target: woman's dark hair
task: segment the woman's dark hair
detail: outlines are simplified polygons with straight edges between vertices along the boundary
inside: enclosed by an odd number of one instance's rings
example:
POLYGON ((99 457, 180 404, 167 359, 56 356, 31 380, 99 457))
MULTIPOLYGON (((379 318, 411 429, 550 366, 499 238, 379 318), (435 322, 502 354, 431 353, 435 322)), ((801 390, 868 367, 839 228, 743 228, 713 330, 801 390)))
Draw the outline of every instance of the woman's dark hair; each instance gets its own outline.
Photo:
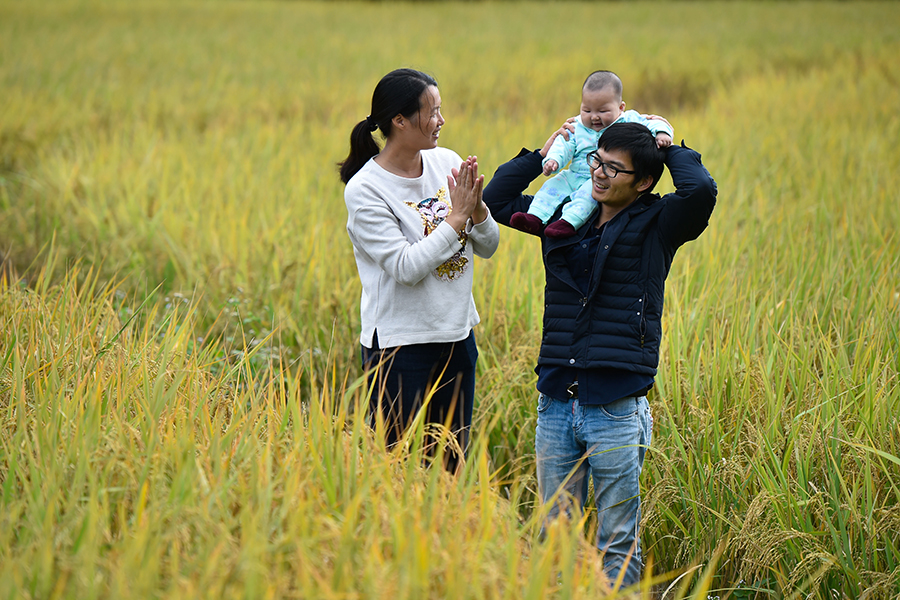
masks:
POLYGON ((435 79, 427 74, 412 69, 402 68, 393 71, 384 76, 376 86, 373 94, 370 116, 356 124, 351 133, 349 156, 339 164, 341 181, 346 184, 364 165, 372 157, 379 153, 380 149, 373 136, 374 129, 381 129, 382 135, 386 138, 390 136, 393 118, 399 114, 409 119, 421 109, 420 98, 428 86, 437 86, 435 79))

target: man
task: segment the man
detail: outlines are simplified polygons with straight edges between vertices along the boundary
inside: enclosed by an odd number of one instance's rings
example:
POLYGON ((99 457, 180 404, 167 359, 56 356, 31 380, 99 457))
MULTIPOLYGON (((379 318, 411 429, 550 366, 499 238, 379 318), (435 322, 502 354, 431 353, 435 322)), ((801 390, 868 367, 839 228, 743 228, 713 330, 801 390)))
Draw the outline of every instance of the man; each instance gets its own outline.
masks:
MULTIPOLYGON (((537 366, 539 401, 535 442, 539 488, 543 501, 553 503, 548 518, 555 518, 561 509, 583 510, 588 488, 588 474, 593 479, 598 518, 597 546, 604 554, 604 569, 612 581, 627 586, 640 581, 642 562, 639 534, 640 508, 639 481, 645 450, 650 444, 652 420, 646 395, 654 380, 658 364, 665 280, 678 247, 698 237, 706 227, 716 201, 716 183, 702 164, 698 153, 682 145, 659 150, 651 131, 639 123, 623 123, 611 125, 600 138, 598 150, 588 156, 592 183, 591 195, 600 207, 595 219, 584 224, 572 237, 553 239, 541 235, 546 280, 542 343, 537 366), (666 164, 677 191, 662 197, 651 193, 666 164)), ((540 151, 525 151, 499 168, 482 195, 496 221, 508 226, 511 214, 527 210, 532 198, 521 193, 542 171, 541 162, 556 133, 540 151)))

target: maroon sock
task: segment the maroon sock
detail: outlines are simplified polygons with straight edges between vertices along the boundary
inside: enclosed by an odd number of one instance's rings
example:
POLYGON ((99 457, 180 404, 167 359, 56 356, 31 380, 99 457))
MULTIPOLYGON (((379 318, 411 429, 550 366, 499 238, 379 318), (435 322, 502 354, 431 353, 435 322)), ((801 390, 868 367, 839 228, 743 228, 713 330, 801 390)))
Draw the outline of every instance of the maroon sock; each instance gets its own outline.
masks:
POLYGON ((575 234, 576 232, 575 228, 569 223, 562 219, 561 219, 548 225, 544 231, 544 233, 547 237, 554 238, 560 238, 569 237, 575 234))
POLYGON ((535 235, 540 235, 544 225, 538 217, 524 212, 517 212, 512 215, 510 219, 510 226, 518 230, 535 235))

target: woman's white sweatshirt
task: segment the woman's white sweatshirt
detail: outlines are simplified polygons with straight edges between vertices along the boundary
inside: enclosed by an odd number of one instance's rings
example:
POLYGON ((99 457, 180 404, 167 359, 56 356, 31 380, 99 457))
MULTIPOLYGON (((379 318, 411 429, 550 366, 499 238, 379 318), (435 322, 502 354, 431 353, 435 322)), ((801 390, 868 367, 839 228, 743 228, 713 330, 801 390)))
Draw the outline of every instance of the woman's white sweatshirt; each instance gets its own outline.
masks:
POLYGON ((455 152, 440 147, 422 152, 423 174, 415 178, 406 178, 388 172, 371 159, 348 182, 345 189, 345 201, 348 212, 347 230, 352 243, 362 286, 360 343, 372 348, 373 335, 377 328, 379 347, 387 348, 411 344, 458 341, 466 338, 479 319, 472 294, 473 270, 473 254, 485 258, 492 256, 499 244, 499 227, 490 215, 483 222, 473 226, 470 219, 465 234, 460 234, 444 221, 451 210, 447 178, 453 168, 459 168, 463 161, 455 152))

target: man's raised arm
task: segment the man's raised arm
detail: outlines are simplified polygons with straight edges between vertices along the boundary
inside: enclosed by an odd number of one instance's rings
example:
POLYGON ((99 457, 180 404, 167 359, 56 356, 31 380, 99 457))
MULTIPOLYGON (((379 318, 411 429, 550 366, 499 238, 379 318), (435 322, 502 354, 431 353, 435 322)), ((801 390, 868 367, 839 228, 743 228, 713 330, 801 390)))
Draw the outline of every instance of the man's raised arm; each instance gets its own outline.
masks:
POLYGON ((698 237, 706 228, 716 203, 717 191, 716 183, 701 161, 701 154, 687 147, 682 142, 681 146, 673 145, 666 149, 666 163, 677 191, 665 196, 666 205, 659 217, 660 231, 675 248, 698 237))
POLYGON ((522 193, 535 178, 542 174, 542 157, 539 151, 529 151, 523 148, 518 156, 498 167, 489 184, 483 190, 483 200, 490 210, 496 222, 508 227, 511 216, 517 212, 526 212, 531 204, 532 196, 522 193))

